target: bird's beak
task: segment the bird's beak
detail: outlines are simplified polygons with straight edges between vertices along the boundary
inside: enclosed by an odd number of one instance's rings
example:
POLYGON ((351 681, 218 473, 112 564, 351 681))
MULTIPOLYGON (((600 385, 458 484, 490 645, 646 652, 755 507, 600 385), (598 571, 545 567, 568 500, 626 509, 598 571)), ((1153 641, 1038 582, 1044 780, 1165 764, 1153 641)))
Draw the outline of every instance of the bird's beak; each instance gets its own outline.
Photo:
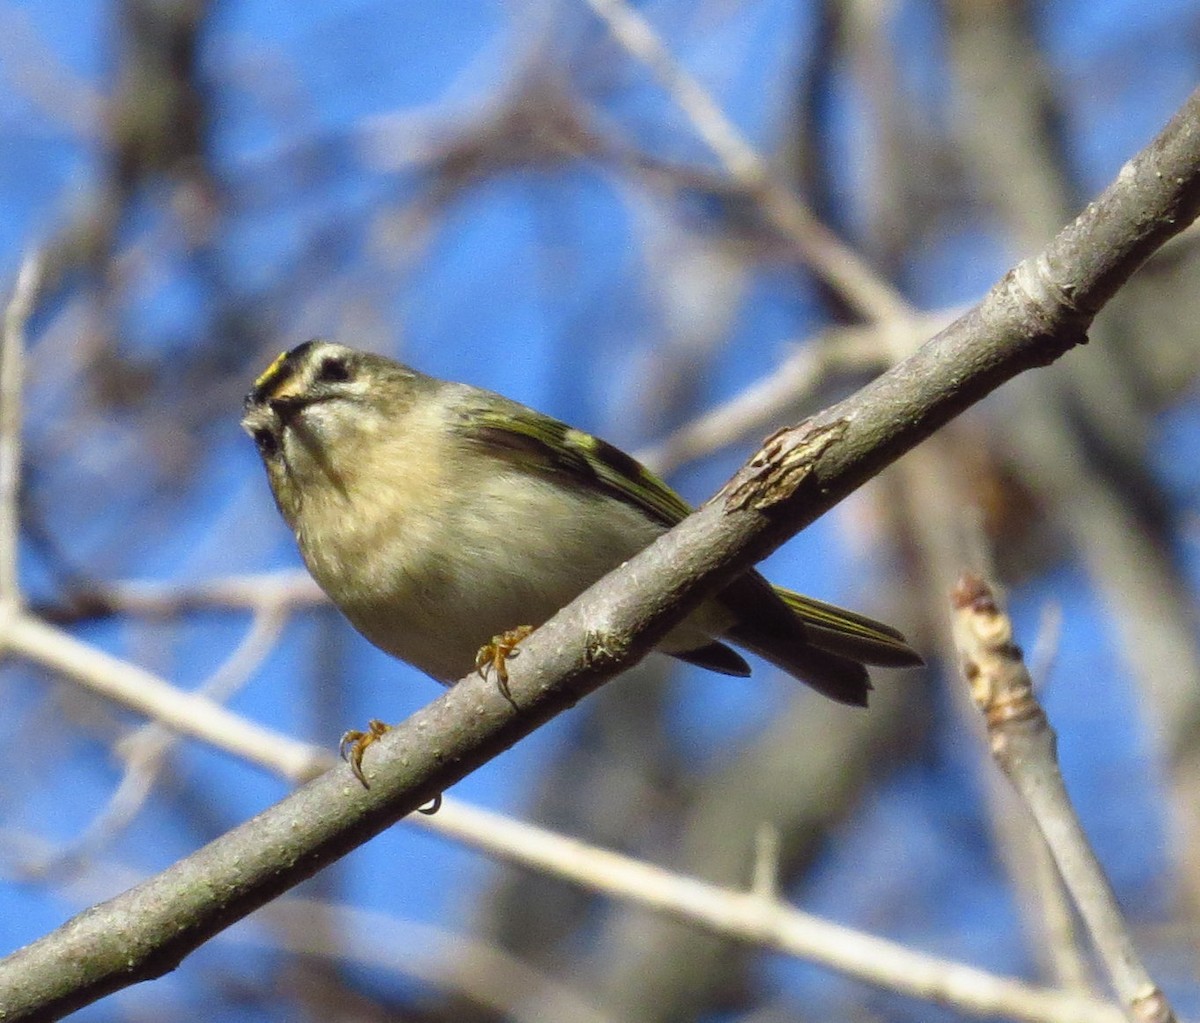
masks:
POLYGON ((285 394, 265 399, 264 404, 282 420, 286 421, 295 413, 311 403, 310 399, 297 394, 285 394))

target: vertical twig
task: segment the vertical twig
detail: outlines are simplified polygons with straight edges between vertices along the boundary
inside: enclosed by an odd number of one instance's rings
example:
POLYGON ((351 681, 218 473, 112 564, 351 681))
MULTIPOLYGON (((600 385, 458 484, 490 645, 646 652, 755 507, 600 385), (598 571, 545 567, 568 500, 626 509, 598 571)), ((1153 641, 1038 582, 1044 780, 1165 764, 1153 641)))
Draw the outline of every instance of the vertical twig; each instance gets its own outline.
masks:
MULTIPOLYGON (((1057 985, 1084 993, 1091 989, 1090 969, 1083 945, 1083 938, 1071 900, 1051 853, 1043 837, 1026 824, 1024 830, 1031 840, 1028 845, 1034 863, 1029 891, 1040 899, 1040 929, 1042 949, 1049 967, 1050 975, 1057 985)), ((1028 660, 1030 676, 1043 691, 1057 656, 1063 621, 1062 606, 1051 602, 1043 608, 1036 638, 1028 660)))
POLYGON ((954 631, 963 671, 975 703, 985 714, 992 755, 1029 808, 1044 837, 1121 1002, 1133 1023, 1175 1023, 1174 1011, 1141 962, 1114 893, 1088 841, 1068 796, 1057 762, 1056 735, 1036 697, 1019 648, 1014 644, 1011 621, 998 605, 991 588, 980 578, 967 574, 959 580, 952 597, 955 612, 954 631))
POLYGON ((750 891, 771 902, 780 902, 782 898, 780 882, 781 874, 781 838, 778 827, 770 823, 764 821, 755 831, 754 857, 750 891))
POLYGON ((33 308, 41 277, 41 255, 35 252, 25 260, 19 272, 13 292, 5 311, 0 346, 0 608, 13 609, 20 603, 17 567, 19 536, 19 513, 23 372, 26 324, 33 308))

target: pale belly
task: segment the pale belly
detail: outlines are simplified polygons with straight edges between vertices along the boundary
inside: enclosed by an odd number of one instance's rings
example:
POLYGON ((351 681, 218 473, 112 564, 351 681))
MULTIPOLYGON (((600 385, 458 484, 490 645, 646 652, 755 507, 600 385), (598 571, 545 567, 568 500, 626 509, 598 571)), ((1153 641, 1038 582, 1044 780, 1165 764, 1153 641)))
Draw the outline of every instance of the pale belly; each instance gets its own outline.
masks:
MULTIPOLYGON (((514 502, 514 494, 497 479, 495 494, 474 493, 471 507, 421 523, 425 536, 388 528, 366 545, 359 539, 352 548, 340 543, 337 531, 301 546, 313 575, 359 631, 375 645, 447 684, 472 672, 478 650, 497 635, 522 625, 538 626, 595 581, 650 543, 662 530, 639 513, 614 501, 558 492, 547 485, 529 493, 525 504, 514 502), (354 551, 373 550, 373 557, 354 563, 354 551)), ((685 625, 664 646, 682 649, 702 645, 710 632, 685 625)))

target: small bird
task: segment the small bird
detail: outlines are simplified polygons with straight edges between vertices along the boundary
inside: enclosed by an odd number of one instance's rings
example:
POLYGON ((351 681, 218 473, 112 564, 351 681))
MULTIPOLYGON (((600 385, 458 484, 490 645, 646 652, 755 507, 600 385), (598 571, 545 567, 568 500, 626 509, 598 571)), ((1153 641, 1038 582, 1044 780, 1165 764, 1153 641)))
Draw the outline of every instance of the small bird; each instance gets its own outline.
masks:
MULTIPOLYGON (((672 489, 629 455, 595 437, 493 392, 428 376, 390 359, 318 338, 282 354, 259 376, 245 400, 243 426, 256 443, 276 502, 313 577, 354 626, 373 644, 446 684, 491 667, 505 684, 504 662, 521 639, 594 582, 686 517, 692 510, 672 489)), ((864 663, 899 667, 923 663, 898 630, 861 615, 774 586, 752 569, 698 608, 664 638, 658 649, 677 658, 727 675, 749 676, 748 663, 723 640, 754 653, 838 702, 865 706, 870 685, 864 663)), ((363 748, 386 727, 373 722, 369 733, 347 733, 357 774, 363 748)))

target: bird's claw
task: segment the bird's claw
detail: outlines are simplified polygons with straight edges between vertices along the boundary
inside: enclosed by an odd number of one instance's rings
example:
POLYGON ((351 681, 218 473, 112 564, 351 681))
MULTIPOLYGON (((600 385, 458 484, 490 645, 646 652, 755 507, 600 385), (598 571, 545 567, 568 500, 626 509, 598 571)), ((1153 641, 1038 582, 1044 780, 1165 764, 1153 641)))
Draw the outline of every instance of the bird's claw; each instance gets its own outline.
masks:
POLYGON ((376 742, 385 734, 391 730, 391 726, 378 719, 370 719, 366 731, 350 730, 344 733, 339 744, 339 754, 343 760, 347 762, 355 776, 365 788, 370 788, 362 769, 362 761, 365 750, 376 742))
POLYGON ((482 678, 486 679, 491 671, 495 672, 496 679, 502 694, 509 703, 513 703, 508 687, 507 659, 519 655, 518 645, 534 631, 533 626, 525 625, 507 631, 492 638, 490 642, 480 649, 477 655, 475 665, 477 671, 482 678))
MULTIPOLYGON (((352 771, 365 789, 370 787, 361 767, 364 751, 391 730, 391 726, 378 719, 370 719, 366 731, 350 730, 344 733, 339 744, 339 754, 350 766, 352 771)), ((418 808, 418 812, 428 815, 436 814, 442 804, 442 796, 439 792, 428 804, 418 808)))

